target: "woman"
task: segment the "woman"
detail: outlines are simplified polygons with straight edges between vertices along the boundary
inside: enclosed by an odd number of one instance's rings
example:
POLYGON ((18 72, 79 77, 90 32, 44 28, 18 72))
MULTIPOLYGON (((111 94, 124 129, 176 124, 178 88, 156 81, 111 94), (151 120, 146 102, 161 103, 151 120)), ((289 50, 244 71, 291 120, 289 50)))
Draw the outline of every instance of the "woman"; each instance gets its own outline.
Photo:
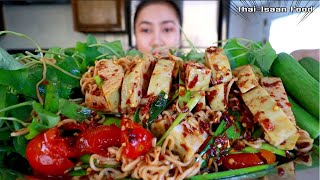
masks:
POLYGON ((181 43, 181 37, 180 26, 182 26, 182 20, 181 13, 178 7, 174 2, 170 1, 161 0, 151 1, 145 1, 141 2, 137 7, 134 18, 134 31, 136 39, 136 48, 140 51, 144 53, 148 53, 159 54, 167 53, 170 48, 179 48, 181 43))

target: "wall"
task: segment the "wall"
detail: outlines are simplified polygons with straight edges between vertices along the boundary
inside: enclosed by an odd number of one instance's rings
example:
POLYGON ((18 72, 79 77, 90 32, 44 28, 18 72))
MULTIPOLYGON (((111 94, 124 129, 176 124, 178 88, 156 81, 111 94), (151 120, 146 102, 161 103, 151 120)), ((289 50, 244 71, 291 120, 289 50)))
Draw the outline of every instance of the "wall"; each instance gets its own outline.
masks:
MULTIPOLYGON (((27 35, 39 43, 42 48, 49 48, 54 46, 65 47, 69 47, 74 46, 77 41, 85 41, 86 37, 86 33, 75 32, 73 29, 73 24, 72 9, 70 4, 61 4, 57 5, 4 5, 4 17, 6 30, 16 31, 27 35)), ((29 41, 23 39, 10 36, 0 37, 0 46, 5 49, 30 49, 32 46, 29 41)), ((125 48, 128 48, 128 34, 114 34, 100 33, 94 35, 97 39, 109 41, 120 40, 125 48)))

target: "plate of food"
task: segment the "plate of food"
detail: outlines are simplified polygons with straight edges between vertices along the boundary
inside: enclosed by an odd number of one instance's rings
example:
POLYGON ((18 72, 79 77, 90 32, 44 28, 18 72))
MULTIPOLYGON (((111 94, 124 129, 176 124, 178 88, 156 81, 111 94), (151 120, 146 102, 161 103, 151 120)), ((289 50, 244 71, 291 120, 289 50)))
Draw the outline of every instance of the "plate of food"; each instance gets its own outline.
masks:
MULTIPOLYGON (((127 51, 123 50, 120 41, 108 42, 99 42, 89 34, 86 42, 77 42, 75 46, 66 48, 56 47, 44 50, 27 35, 3 30, 0 34, 12 34, 31 40, 38 48, 33 52, 10 54, 0 48, 0 94, 2 98, 0 105, 0 179, 224 179, 244 179, 257 178, 265 176, 294 177, 296 169, 319 167, 319 150, 318 146, 319 124, 319 82, 310 71, 318 67, 302 64, 286 53, 276 54, 270 43, 263 43, 237 38, 227 40, 224 46, 210 46, 203 52, 193 47, 188 53, 177 49, 170 49, 168 55, 142 54, 134 49, 127 51)), ((309 59, 313 63, 319 63, 309 59)))

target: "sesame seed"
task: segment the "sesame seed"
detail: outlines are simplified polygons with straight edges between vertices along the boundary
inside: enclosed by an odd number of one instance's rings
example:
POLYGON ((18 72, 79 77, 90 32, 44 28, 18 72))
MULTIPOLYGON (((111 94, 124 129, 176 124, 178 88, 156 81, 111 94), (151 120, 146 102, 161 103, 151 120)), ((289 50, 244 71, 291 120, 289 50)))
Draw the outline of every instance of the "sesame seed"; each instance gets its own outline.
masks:
POLYGON ((228 163, 232 165, 233 163, 234 165, 235 160, 232 158, 231 157, 228 161, 228 163))

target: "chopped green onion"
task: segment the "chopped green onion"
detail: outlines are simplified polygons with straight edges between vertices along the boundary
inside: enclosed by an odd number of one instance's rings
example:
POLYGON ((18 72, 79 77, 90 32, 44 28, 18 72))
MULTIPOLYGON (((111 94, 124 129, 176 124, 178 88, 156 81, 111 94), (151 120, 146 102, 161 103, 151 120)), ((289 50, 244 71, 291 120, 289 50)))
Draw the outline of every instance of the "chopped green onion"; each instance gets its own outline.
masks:
POLYGON ((100 78, 101 77, 97 75, 93 77, 97 85, 100 87, 102 86, 102 79, 100 78))
POLYGON ((257 149, 252 147, 248 146, 241 150, 243 152, 251 153, 255 153, 259 152, 260 149, 267 150, 273 153, 281 156, 286 157, 286 152, 283 150, 278 149, 275 147, 269 144, 265 143, 263 143, 260 148, 257 149))
POLYGON ((117 126, 118 127, 120 127, 121 119, 114 117, 106 117, 106 118, 103 124, 106 125, 112 125, 113 124, 117 126))
POLYGON ((89 162, 91 155, 89 154, 85 154, 83 155, 79 158, 81 162, 85 164, 89 164, 89 162))
POLYGON ((238 169, 225 171, 213 173, 207 174, 198 175, 188 178, 191 180, 197 180, 214 179, 218 179, 230 177, 245 174, 255 172, 271 168, 275 166, 277 164, 275 163, 273 164, 262 165, 250 167, 238 169))
POLYGON ((67 175, 72 176, 85 176, 86 175, 86 171, 83 169, 77 169, 79 170, 75 170, 68 173, 70 174, 67 175))
POLYGON ((193 95, 193 96, 187 104, 188 110, 189 111, 184 113, 181 112, 171 125, 169 128, 157 143, 157 146, 161 146, 164 141, 173 129, 176 126, 186 117, 187 113, 191 111, 197 104, 199 101, 201 97, 201 95, 197 92, 196 91, 193 95))

